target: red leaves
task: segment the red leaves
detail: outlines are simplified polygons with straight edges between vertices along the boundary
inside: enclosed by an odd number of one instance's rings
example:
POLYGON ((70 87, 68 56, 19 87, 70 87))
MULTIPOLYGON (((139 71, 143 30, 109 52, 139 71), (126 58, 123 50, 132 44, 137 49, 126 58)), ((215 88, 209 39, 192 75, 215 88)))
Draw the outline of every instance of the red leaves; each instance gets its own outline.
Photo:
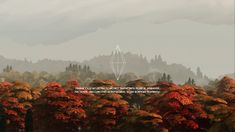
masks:
POLYGON ((219 83, 217 92, 219 93, 222 92, 226 92, 231 93, 235 92, 235 80, 232 79, 232 78, 225 76, 219 83))
POLYGON ((4 109, 4 112, 6 116, 6 120, 10 121, 9 122, 7 125, 7 128, 22 129, 24 128, 24 120, 26 112, 26 108, 29 108, 31 105, 30 101, 32 98, 30 90, 30 86, 28 83, 24 82, 18 82, 18 81, 13 83, 5 82, 0 82, 0 102, 2 105, 4 109))
POLYGON ((68 108, 66 112, 70 115, 78 115, 79 118, 85 118, 86 116, 85 111, 81 108, 68 108))
POLYGON ((54 88, 61 88, 62 86, 60 83, 56 82, 51 82, 47 84, 45 88, 53 89, 54 88))
POLYGON ((12 110, 6 110, 5 113, 10 116, 18 116, 17 112, 16 112, 12 110))
POLYGON ((38 104, 34 107, 38 108, 35 111, 37 115, 37 113, 42 116, 41 117, 41 118, 37 120, 40 122, 46 122, 47 124, 56 123, 54 124, 59 123, 62 125, 66 125, 72 127, 79 125, 86 118, 86 114, 85 109, 84 111, 82 107, 83 105, 83 101, 82 101, 80 96, 75 94, 70 91, 66 92, 60 83, 54 82, 50 82, 42 92, 42 96, 37 100, 38 104), (57 120, 55 122, 54 118, 55 119, 57 120))
POLYGON ((170 92, 166 94, 165 93, 165 97, 169 99, 175 99, 181 103, 183 105, 187 105, 192 104, 192 100, 191 100, 187 97, 186 96, 181 94, 178 92, 170 92))
POLYGON ((64 98, 65 97, 66 98, 67 97, 65 91, 47 91, 46 94, 47 92, 47 97, 50 98, 55 98, 53 99, 60 98, 64 98))
POLYGON ((92 111, 91 115, 88 116, 92 117, 96 117, 96 119, 90 119, 92 123, 91 124, 92 126, 90 127, 93 127, 98 130, 102 131, 102 129, 108 130, 112 130, 113 127, 118 123, 121 118, 127 114, 129 108, 128 106, 128 102, 122 99, 122 96, 118 94, 103 94, 105 95, 100 95, 100 97, 96 100, 94 101, 92 106, 91 107, 92 111), (102 128, 100 127, 101 125, 102 127, 102 128))
POLYGON ((67 85, 70 87, 80 87, 80 85, 78 81, 76 80, 69 80, 68 82, 67 80, 67 85))
MULTIPOLYGON (((122 98, 122 95, 118 94, 76 94, 70 89, 65 90, 59 82, 52 82, 47 84, 46 88, 42 90, 34 104, 33 108, 35 124, 38 124, 39 129, 43 131, 57 130, 66 131, 78 131, 74 129, 80 127, 85 131, 106 131, 119 130, 119 127, 125 126, 129 129, 129 125, 134 128, 136 128, 135 131, 142 131, 136 126, 140 126, 143 131, 148 131, 158 130, 158 128, 166 128, 170 131, 197 131, 206 130, 206 125, 212 125, 209 123, 224 121, 223 115, 229 116, 234 108, 229 106, 227 101, 207 95, 205 90, 200 89, 196 86, 187 85, 179 86, 175 84, 167 82, 160 82, 157 86, 161 87, 161 92, 158 94, 152 94, 146 98, 146 104, 141 107, 134 107, 129 108, 128 102, 122 98), (52 129, 49 127, 55 127, 52 129)), ((12 128, 24 128, 24 118, 26 111, 26 106, 31 107, 30 96, 27 95, 32 93, 27 83, 22 83, 18 82, 13 84, 6 82, 2 82, 0 85, 0 102, 12 128)), ((113 81, 109 80, 99 81, 93 81, 93 86, 105 86, 110 87, 117 84, 113 81)), ((68 87, 76 87, 80 85, 77 81, 72 80, 67 82, 68 87)), ((134 82, 129 85, 140 85, 134 82)), ((224 96, 231 98, 230 96, 226 96, 225 91, 224 96)), ((229 93, 229 95, 234 95, 233 93, 229 93)))
POLYGON ((190 128, 195 129, 199 128, 199 126, 196 122, 192 120, 189 120, 184 123, 190 128))
POLYGON ((2 104, 4 109, 5 109, 4 113, 6 114, 6 117, 10 122, 7 127, 18 128, 16 127, 22 128, 25 126, 21 124, 24 124, 24 117, 26 113, 26 109, 24 108, 23 104, 19 103, 18 99, 13 97, 5 97, 1 99, 0 98, 0 103, 2 104))
POLYGON ((177 131, 177 130, 182 131, 186 129, 185 125, 190 129, 197 129, 199 128, 199 124, 197 123, 198 119, 203 119, 207 118, 207 113, 203 110, 203 106, 199 104, 193 102, 193 98, 196 93, 195 92, 195 88, 190 85, 185 85, 181 87, 174 85, 176 84, 166 83, 162 83, 158 85, 165 89, 166 93, 163 95, 159 97, 160 96, 153 96, 149 99, 147 100, 147 104, 151 106, 149 111, 156 112, 160 112, 161 115, 163 115, 163 119, 166 126, 170 129, 177 131))
POLYGON ((116 109, 111 107, 107 107, 103 108, 100 112, 100 114, 108 115, 112 116, 116 115, 116 109))
POLYGON ((175 90, 178 90, 182 88, 173 83, 169 82, 159 82, 156 86, 157 87, 161 87, 159 88, 163 91, 175 90))
POLYGON ((13 86, 13 84, 9 82, 0 82, 0 89, 7 89, 13 86))
POLYGON ((55 115, 55 119, 60 120, 67 120, 71 117, 65 115, 65 114, 57 112, 58 113, 55 113, 54 117, 55 115))
POLYGON ((67 106, 67 102, 63 101, 52 101, 54 102, 49 102, 48 104, 53 107, 54 106, 55 107, 62 108, 66 108, 67 106))
POLYGON ((183 116, 179 114, 177 115, 175 115, 173 120, 175 121, 175 124, 183 124, 181 123, 187 120, 184 116, 183 116))
POLYGON ((174 109, 178 109, 176 110, 180 109, 181 106, 180 105, 178 102, 169 102, 168 105, 174 109))

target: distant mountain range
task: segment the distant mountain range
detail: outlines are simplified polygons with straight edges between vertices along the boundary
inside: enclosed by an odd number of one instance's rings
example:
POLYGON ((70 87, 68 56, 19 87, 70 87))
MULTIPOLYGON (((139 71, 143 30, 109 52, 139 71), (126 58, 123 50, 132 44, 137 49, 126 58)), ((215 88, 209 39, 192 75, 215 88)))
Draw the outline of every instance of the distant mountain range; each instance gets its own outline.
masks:
MULTIPOLYGON (((172 78, 175 82, 180 83, 185 82, 189 77, 194 79, 198 82, 202 84, 206 84, 209 80, 200 70, 200 68, 197 69, 197 73, 194 73, 191 69, 186 67, 181 64, 169 64, 165 61, 164 61, 160 55, 148 61, 147 58, 140 55, 129 53, 125 53, 124 56, 126 63, 123 73, 134 73, 139 76, 148 74, 153 73, 165 73, 170 74, 172 78)), ((90 66, 91 70, 92 70, 98 73, 100 72, 107 73, 112 73, 112 69, 110 65, 111 57, 111 55, 101 55, 103 56, 98 56, 86 61, 80 62, 72 61, 52 60, 48 59, 40 60, 34 63, 30 61, 26 60, 24 60, 8 59, 2 56, 0 56, 0 71, 8 65, 11 65, 14 69, 21 72, 28 71, 46 71, 50 73, 55 73, 64 71, 66 66, 67 66, 71 63, 76 64, 86 65, 85 64, 90 66)))

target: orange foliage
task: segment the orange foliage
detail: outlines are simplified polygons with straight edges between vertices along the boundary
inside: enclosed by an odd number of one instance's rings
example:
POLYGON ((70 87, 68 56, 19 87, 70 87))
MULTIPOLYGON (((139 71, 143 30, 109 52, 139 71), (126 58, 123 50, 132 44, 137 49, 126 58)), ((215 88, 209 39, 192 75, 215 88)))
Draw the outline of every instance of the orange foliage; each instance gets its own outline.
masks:
POLYGON ((82 101, 80 96, 75 94, 71 92, 66 92, 60 83, 56 82, 52 82, 47 84, 47 86, 43 89, 41 97, 37 100, 37 104, 35 104, 34 108, 35 114, 41 119, 37 118, 36 121, 36 127, 38 127, 43 130, 47 130, 54 131, 58 129, 51 127, 52 126, 59 123, 59 127, 63 127, 58 131, 68 131, 67 128, 71 131, 78 126, 82 126, 83 122, 83 121, 86 117, 86 114, 82 107, 83 107, 83 101, 82 101), (40 125, 43 124, 43 126, 40 125))
POLYGON ((150 98, 146 100, 146 104, 148 108, 151 112, 160 113, 163 117, 164 125, 170 130, 175 130, 173 131, 182 130, 199 129, 199 125, 198 120, 207 118, 207 114, 206 113, 203 109, 203 105, 198 104, 193 102, 193 98, 195 94, 195 91, 193 87, 188 85, 185 85, 181 87, 169 82, 159 82, 161 83, 156 85, 163 89, 164 93, 163 95, 159 97, 154 95, 150 98))
POLYGON ((105 131, 114 129, 117 124, 119 123, 123 116, 127 115, 128 109, 128 102, 127 102, 124 100, 122 100, 122 96, 118 94, 106 94, 98 96, 98 99, 93 102, 93 104, 91 107, 91 112, 92 110, 90 117, 93 117, 89 120, 91 120, 91 129, 96 129, 101 131, 105 131))
MULTIPOLYGON (((19 130, 24 128, 24 117, 26 113, 27 107, 24 105, 25 101, 26 100, 22 100, 22 98, 27 97, 28 97, 28 95, 19 95, 21 91, 22 93, 26 88, 30 88, 28 86, 26 87, 20 87, 22 86, 21 84, 26 84, 22 82, 22 83, 19 82, 15 83, 4 82, 0 82, 0 89, 1 93, 0 98, 0 102, 2 105, 4 109, 4 113, 6 114, 6 119, 8 123, 7 124, 7 128, 10 129, 19 130)), ((26 93, 29 94, 29 100, 31 99, 30 93, 26 93)), ((29 91, 29 89, 26 90, 29 91)))

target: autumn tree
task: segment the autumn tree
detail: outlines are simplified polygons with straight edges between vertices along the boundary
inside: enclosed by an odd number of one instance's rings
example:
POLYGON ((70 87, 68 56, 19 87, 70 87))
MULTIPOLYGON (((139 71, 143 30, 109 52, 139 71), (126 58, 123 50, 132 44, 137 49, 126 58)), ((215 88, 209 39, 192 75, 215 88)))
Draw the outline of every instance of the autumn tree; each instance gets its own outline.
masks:
POLYGON ((31 102, 33 98, 32 95, 31 87, 29 83, 25 82, 15 81, 17 82, 14 82, 12 87, 11 90, 11 91, 13 94, 12 96, 18 99, 20 103, 22 103, 24 106, 24 108, 28 109, 32 107, 32 106, 31 102))
POLYGON ((81 96, 75 95, 76 94, 70 92, 66 92, 65 90, 60 83, 54 82, 50 82, 52 83, 48 83, 46 87, 42 90, 42 94, 40 98, 35 102, 34 109, 34 123, 35 131, 41 131, 60 132, 69 131, 71 132, 76 131, 83 126, 83 120, 85 120, 86 116, 86 114, 82 107, 83 107, 83 102, 80 97, 81 96))
MULTIPOLYGON (((119 94, 112 93, 108 94, 95 94, 96 100, 93 100, 93 102, 90 108, 89 114, 88 116, 90 121, 90 131, 98 130, 99 131, 112 131, 117 130, 117 126, 123 121, 123 117, 128 113, 129 106, 127 101, 123 100, 121 95, 119 94)), ((117 86, 116 82, 112 80, 94 80, 90 85, 90 86, 95 87, 104 87, 108 88, 109 87, 113 87, 117 86)))
POLYGON ((166 128, 165 130, 162 126, 163 121, 161 116, 155 113, 151 113, 143 110, 136 110, 138 109, 131 111, 125 119, 126 119, 119 127, 119 131, 128 132, 138 132, 136 131, 145 132, 163 132, 168 130, 166 128))
POLYGON ((21 102, 16 95, 14 87, 16 85, 8 82, 1 82, 0 85, 0 89, 1 93, 0 98, 0 103, 1 103, 4 110, 3 111, 4 117, 5 115, 6 125, 6 130, 9 131, 16 131, 23 130, 25 126, 24 125, 24 118, 26 113, 26 109, 25 105, 21 102))
POLYGON ((93 107, 90 117, 93 117, 89 120, 91 120, 91 130, 108 131, 116 130, 118 125, 119 124, 123 121, 123 117, 128 114, 128 102, 122 99, 122 96, 118 94, 102 94, 104 95, 100 95, 98 99, 94 102, 93 101, 92 109, 93 107))
POLYGON ((221 79, 218 83, 217 88, 218 86, 217 92, 217 96, 226 100, 229 104, 231 106, 235 107, 235 80, 232 79, 232 78, 225 76, 225 77, 221 79))
MULTIPOLYGON (((121 94, 123 95, 125 100, 127 100, 132 107, 142 107, 144 105, 143 102, 144 98, 149 94, 141 93, 124 93, 126 94, 121 94)), ((130 81, 126 83, 126 87, 132 87, 136 88, 149 87, 150 82, 147 81, 142 79, 140 79, 136 80, 130 81)))
POLYGON ((161 89, 165 89, 162 96, 156 96, 154 95, 147 100, 146 99, 146 103, 148 110, 154 113, 158 113, 162 116, 164 124, 164 126, 168 128, 171 131, 184 131, 197 130, 201 130, 202 128, 200 127, 199 120, 207 118, 207 113, 203 110, 203 106, 198 103, 194 103, 193 100, 194 90, 188 87, 184 88, 176 85, 172 83, 168 83, 164 82, 164 84, 160 83, 158 85, 161 89))

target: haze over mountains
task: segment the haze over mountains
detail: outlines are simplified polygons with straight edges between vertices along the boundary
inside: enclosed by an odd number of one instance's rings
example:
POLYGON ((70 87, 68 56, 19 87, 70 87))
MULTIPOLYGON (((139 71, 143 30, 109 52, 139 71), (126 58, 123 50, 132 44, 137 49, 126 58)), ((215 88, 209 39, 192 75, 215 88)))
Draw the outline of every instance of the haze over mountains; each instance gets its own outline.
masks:
MULTIPOLYGON (((159 73, 165 73, 170 74, 173 80, 178 83, 182 83, 186 81, 189 77, 193 78, 199 83, 204 84, 208 82, 208 78, 205 76, 203 74, 200 70, 200 68, 197 69, 197 73, 193 72, 190 68, 188 68, 181 64, 169 64, 165 61, 164 61, 160 55, 153 58, 149 61, 146 57, 128 52, 124 54, 125 59, 127 63, 126 64, 123 73, 133 73, 137 75, 137 76, 150 75, 159 75, 159 73)), ((66 66, 67 66, 71 63, 76 64, 86 65, 85 64, 90 66, 91 70, 98 73, 100 72, 107 73, 112 73, 112 69, 110 65, 111 55, 101 55, 103 56, 98 56, 86 61, 80 62, 73 61, 51 60, 48 59, 40 60, 34 63, 30 61, 26 60, 24 60, 8 59, 2 56, 0 56, 0 71, 8 65, 12 65, 15 70, 22 72, 29 71, 46 71, 50 73, 56 73, 64 71, 66 66)))

